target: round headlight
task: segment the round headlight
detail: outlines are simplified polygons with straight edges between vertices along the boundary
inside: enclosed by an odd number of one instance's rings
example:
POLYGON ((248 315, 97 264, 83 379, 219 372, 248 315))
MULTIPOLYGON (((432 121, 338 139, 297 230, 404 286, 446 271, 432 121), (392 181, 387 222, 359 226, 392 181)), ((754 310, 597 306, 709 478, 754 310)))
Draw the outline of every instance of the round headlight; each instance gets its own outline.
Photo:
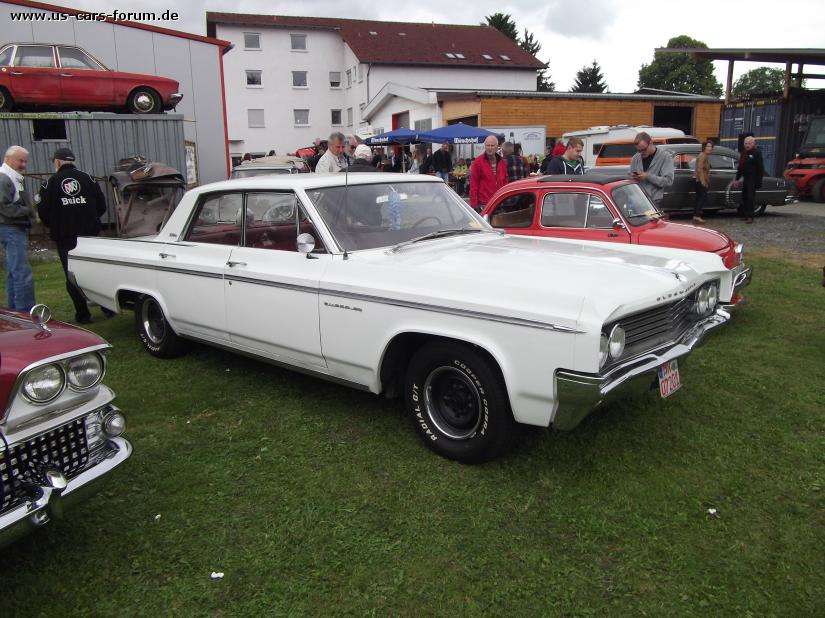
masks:
POLYGON ((617 325, 612 330, 609 339, 609 354, 614 359, 618 358, 623 353, 625 346, 625 331, 621 326, 617 325))
POLYGON ((599 365, 600 369, 604 365, 607 360, 609 352, 609 341, 608 336, 603 333, 602 332, 600 340, 600 350, 599 365))
POLYGON ((101 357, 95 353, 89 353, 70 360, 67 369, 67 378, 70 386, 76 389, 82 390, 90 388, 98 383, 103 377, 104 366, 101 357))
POLYGON ((63 372, 59 366, 51 364, 34 369, 27 374, 22 386, 23 392, 26 398, 35 403, 45 403, 55 398, 62 392, 65 382, 63 372))
POLYGON ((708 288, 703 288, 698 292, 697 299, 697 308, 699 314, 705 314, 708 309, 708 288))
POLYGON ((718 290, 716 284, 709 286, 708 295, 708 307, 709 311, 713 311, 715 309, 718 302, 718 290))

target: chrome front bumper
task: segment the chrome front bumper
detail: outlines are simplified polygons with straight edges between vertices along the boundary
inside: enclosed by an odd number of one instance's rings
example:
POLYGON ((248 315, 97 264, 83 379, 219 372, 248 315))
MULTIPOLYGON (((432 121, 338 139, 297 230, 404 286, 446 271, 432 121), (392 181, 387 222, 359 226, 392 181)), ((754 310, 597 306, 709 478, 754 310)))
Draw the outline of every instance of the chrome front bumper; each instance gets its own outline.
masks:
POLYGON ((119 437, 108 440, 108 452, 103 459, 82 472, 62 486, 61 482, 54 482, 40 486, 40 496, 36 500, 28 501, 0 516, 0 547, 4 546, 40 527, 52 519, 61 517, 64 509, 84 500, 98 491, 101 483, 108 474, 129 458, 133 449, 129 442, 119 437))
POLYGON ((560 369, 556 371, 554 378, 558 404, 552 423, 553 427, 560 430, 569 430, 574 428, 591 412, 598 407, 622 396, 635 392, 649 391, 653 387, 659 367, 669 361, 685 357, 704 340, 707 333, 725 324, 730 318, 730 314, 722 309, 717 309, 716 313, 700 321, 683 334, 677 342, 642 355, 613 368, 605 374, 587 374, 560 369))

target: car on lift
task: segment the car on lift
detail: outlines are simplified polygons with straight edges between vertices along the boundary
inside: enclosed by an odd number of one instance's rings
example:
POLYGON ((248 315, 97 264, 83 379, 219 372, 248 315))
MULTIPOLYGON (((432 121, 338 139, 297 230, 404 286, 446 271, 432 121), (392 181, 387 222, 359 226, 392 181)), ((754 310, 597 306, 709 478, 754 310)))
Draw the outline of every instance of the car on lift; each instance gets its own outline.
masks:
POLYGON ((29 314, 0 309, 0 548, 61 516, 64 510, 82 501, 98 490, 102 481, 130 457, 132 447, 122 436, 125 426, 124 414, 113 404, 114 393, 102 383, 111 346, 96 334, 50 318, 50 311, 43 305, 36 305, 29 314))
POLYGON ((37 43, 11 43, 0 48, 0 113, 29 108, 44 108, 69 110, 124 110, 137 114, 152 114, 175 108, 184 96, 179 91, 179 83, 172 79, 151 75, 113 71, 80 47, 59 44, 37 43))
POLYGON ((788 163, 784 172, 785 179, 793 183, 800 198, 811 198, 820 203, 825 202, 825 116, 811 119, 803 142, 795 158, 788 163))

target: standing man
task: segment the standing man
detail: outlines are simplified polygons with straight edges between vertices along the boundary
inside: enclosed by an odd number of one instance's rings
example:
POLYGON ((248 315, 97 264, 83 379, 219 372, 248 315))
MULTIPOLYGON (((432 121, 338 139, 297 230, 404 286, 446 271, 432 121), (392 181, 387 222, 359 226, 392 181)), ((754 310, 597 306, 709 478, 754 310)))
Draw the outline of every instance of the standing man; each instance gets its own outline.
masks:
POLYGON ((702 152, 697 156, 694 175, 695 185, 695 202, 694 207, 693 222, 697 224, 703 224, 707 222, 702 218, 703 210, 707 205, 711 171, 709 156, 713 152, 714 145, 712 141, 706 140, 702 146, 702 152))
POLYGON ((740 215, 744 220, 746 224, 752 224, 756 197, 756 190, 761 188, 764 174, 764 165, 762 155, 756 146, 754 136, 747 136, 744 141, 744 149, 741 153, 737 169, 736 180, 742 189, 742 202, 740 210, 740 215))
POLYGON ((335 132, 329 135, 326 152, 318 159, 315 171, 319 173, 332 173, 342 171, 346 166, 346 161, 343 156, 345 136, 339 132, 335 132))
POLYGON ((568 141, 563 155, 554 157, 547 166, 547 174, 570 175, 582 175, 584 172, 584 163, 581 155, 584 147, 582 140, 576 137, 571 137, 568 141))
POLYGON ((34 211, 24 186, 22 173, 27 168, 28 150, 16 145, 11 147, 5 152, 4 162, 0 168, 0 244, 4 248, 6 256, 7 295, 6 305, 11 309, 28 312, 35 304, 34 286, 32 270, 28 260, 28 236, 34 217, 34 211))
MULTIPOLYGON (((86 300, 79 288, 68 277, 68 253, 76 247, 78 236, 96 236, 101 229, 100 219, 106 211, 107 207, 104 195, 99 185, 92 177, 76 168, 74 164, 75 156, 69 148, 60 148, 54 154, 53 158, 55 173, 42 185, 38 197, 38 213, 42 222, 49 228, 50 238, 56 243, 59 257, 66 276, 66 288, 75 308, 75 321, 80 324, 89 324, 92 320, 86 300)), ((105 308, 101 308, 105 316, 110 318, 115 313, 105 308)))
POLYGON ((650 135, 645 132, 641 132, 636 135, 634 142, 637 152, 631 160, 630 173, 633 179, 637 180, 657 207, 661 205, 665 187, 672 185, 674 178, 674 169, 672 157, 663 150, 659 150, 652 142, 650 135))
POLYGON ((488 136, 484 143, 484 151, 473 161, 470 171, 470 205, 480 213, 489 200, 496 191, 508 183, 507 165, 503 158, 497 154, 498 140, 495 136, 488 136))
POLYGON ((449 143, 445 141, 442 143, 441 148, 432 155, 431 161, 431 165, 428 171, 435 171, 437 176, 441 178, 445 183, 449 183, 449 175, 453 168, 451 156, 449 148, 449 143))
POLYGON ((509 182, 512 182, 521 179, 526 178, 529 174, 523 159, 519 154, 515 152, 514 145, 510 142, 505 142, 502 146, 502 153, 506 162, 509 182))

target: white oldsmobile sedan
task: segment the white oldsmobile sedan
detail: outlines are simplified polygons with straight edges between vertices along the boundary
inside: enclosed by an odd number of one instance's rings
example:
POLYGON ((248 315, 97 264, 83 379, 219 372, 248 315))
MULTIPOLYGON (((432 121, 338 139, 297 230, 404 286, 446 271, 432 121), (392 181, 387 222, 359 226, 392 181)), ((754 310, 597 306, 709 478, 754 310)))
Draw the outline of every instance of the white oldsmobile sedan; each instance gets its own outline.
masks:
POLYGON ((134 309, 137 334, 149 353, 166 359, 183 352, 185 340, 198 340, 378 394, 401 397, 424 444, 445 457, 472 464, 492 459, 508 448, 519 424, 572 429, 592 410, 633 387, 656 388, 666 397, 681 386, 677 362, 692 352, 708 332, 726 323, 730 316, 717 305, 731 300, 732 277, 716 254, 653 247, 504 235, 492 228, 440 180, 426 175, 342 174, 257 177, 221 182, 190 190, 157 236, 137 239, 82 238, 70 255, 69 272, 89 299, 115 311, 134 309))

